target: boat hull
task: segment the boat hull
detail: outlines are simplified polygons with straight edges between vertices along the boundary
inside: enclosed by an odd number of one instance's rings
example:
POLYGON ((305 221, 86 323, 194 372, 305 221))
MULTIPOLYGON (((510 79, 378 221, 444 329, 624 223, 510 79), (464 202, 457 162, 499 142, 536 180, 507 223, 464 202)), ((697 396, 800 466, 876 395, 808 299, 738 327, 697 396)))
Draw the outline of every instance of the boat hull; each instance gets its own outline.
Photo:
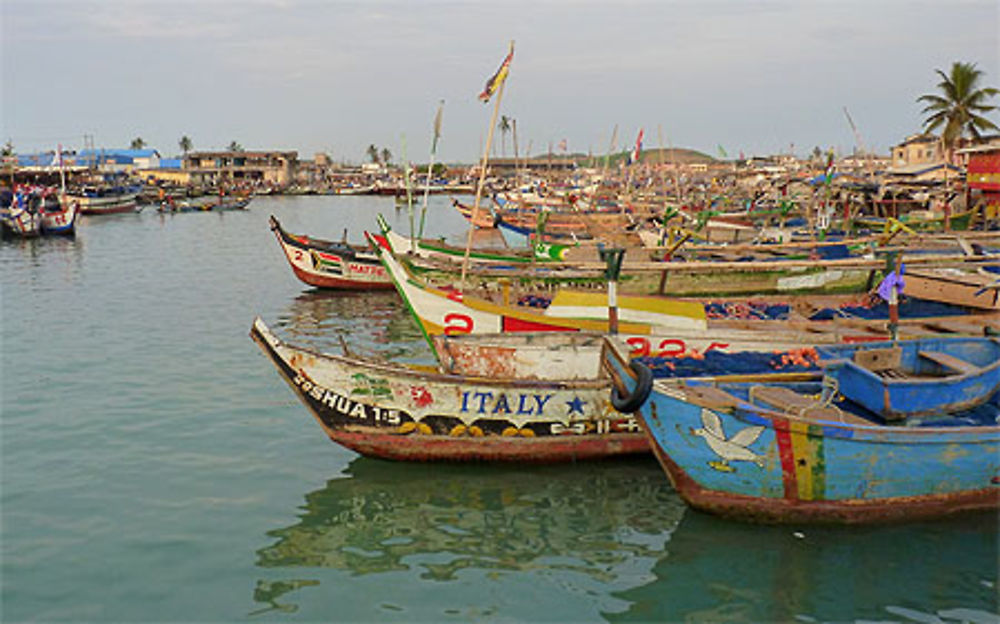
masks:
POLYGON ((334 245, 325 241, 312 240, 306 237, 291 234, 283 230, 277 220, 271 216, 271 227, 286 258, 296 277, 305 284, 318 288, 341 290, 388 290, 393 288, 393 284, 384 268, 375 254, 362 252, 347 245, 334 245))
POLYGON ((89 215, 115 214, 133 212, 137 210, 137 193, 128 193, 124 194, 112 194, 101 196, 68 196, 68 200, 77 204, 80 214, 89 215))
POLYGON ((608 380, 552 381, 502 380, 432 373, 318 353, 284 344, 257 318, 250 335, 274 364, 298 398, 303 402, 332 441, 367 456, 404 461, 462 461, 552 463, 650 453, 648 443, 633 417, 616 412, 607 402, 608 380))
MULTIPOLYGON (((912 520, 1000 507, 1000 426, 897 427, 828 418, 820 410, 793 415, 749 403, 749 398, 730 400, 721 397, 724 385, 709 381, 655 381, 646 402, 639 408, 639 419, 664 470, 677 491, 693 508, 750 521, 860 523, 912 520)), ((626 394, 639 386, 618 346, 608 346, 603 362, 626 394)))

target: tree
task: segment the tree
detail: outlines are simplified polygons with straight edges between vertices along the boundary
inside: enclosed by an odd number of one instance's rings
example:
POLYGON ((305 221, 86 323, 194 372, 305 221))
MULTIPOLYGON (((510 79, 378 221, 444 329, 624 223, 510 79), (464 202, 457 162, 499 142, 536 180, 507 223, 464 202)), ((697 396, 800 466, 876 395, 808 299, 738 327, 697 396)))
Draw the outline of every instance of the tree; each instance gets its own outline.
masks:
POLYGON ((382 162, 387 166, 391 160, 392 156, 391 151, 387 148, 382 148, 381 152, 382 162))
POLYGON ((232 152, 241 152, 245 150, 239 143, 235 141, 231 141, 227 149, 232 152))
POLYGON ((505 144, 506 136, 510 131, 512 127, 511 125, 512 119, 504 115, 503 115, 498 123, 498 128, 501 132, 502 146, 502 154, 505 158, 506 150, 505 144))
POLYGON ((973 63, 954 62, 948 75, 939 69, 935 70, 941 79, 937 86, 941 93, 921 95, 916 101, 928 104, 921 113, 927 114, 924 124, 925 132, 929 133, 941 127, 941 142, 946 157, 949 161, 958 141, 966 134, 977 140, 981 138, 981 130, 1000 130, 996 124, 982 115, 997 108, 987 104, 988 99, 1000 93, 996 88, 979 86, 984 73, 973 63))
POLYGON ((187 136, 185 135, 181 137, 178 143, 182 151, 185 155, 192 149, 193 145, 192 140, 187 136))
POLYGON ((366 152, 370 159, 373 164, 379 164, 379 150, 374 144, 370 144, 367 149, 366 152))
POLYGON ((15 149, 11 139, 8 139, 6 143, 0 149, 0 156, 6 157, 14 155, 15 149))
POLYGON ((131 142, 131 149, 135 150, 139 150, 143 149, 146 144, 144 140, 140 137, 135 137, 131 142))

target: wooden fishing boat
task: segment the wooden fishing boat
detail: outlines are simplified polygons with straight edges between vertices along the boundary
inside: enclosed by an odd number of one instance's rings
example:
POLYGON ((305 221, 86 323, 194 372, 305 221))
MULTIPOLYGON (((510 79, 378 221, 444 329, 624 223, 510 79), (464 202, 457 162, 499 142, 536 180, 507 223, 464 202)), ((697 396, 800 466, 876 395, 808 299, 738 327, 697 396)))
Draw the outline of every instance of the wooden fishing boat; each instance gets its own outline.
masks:
POLYGON ((137 208, 138 191, 126 186, 88 186, 68 195, 69 200, 77 202, 80 213, 84 215, 96 215, 134 212, 137 208))
POLYGON ((41 219, 41 232, 46 235, 61 235, 70 236, 75 235, 75 229, 79 214, 78 206, 76 202, 65 198, 51 197, 49 201, 45 201, 41 204, 39 212, 41 219))
POLYGON ((486 207, 481 205, 477 211, 471 206, 465 205, 452 197, 452 204, 456 209, 473 227, 485 229, 491 229, 495 227, 495 218, 491 211, 486 207))
POLYGON ((844 396, 889 420, 944 413, 973 408, 989 400, 1000 388, 1000 339, 989 337, 947 337, 862 345, 824 345, 817 350, 825 362, 827 378, 835 381, 844 396))
POLYGON ((553 262, 563 260, 573 245, 540 243, 534 246, 534 253, 527 249, 520 251, 507 249, 503 250, 471 249, 467 255, 465 248, 448 244, 442 240, 420 239, 415 241, 394 231, 384 217, 380 213, 377 217, 377 223, 384 238, 388 241, 390 249, 396 254, 416 256, 420 258, 464 262, 467 256, 469 261, 477 264, 486 263, 521 265, 531 264, 537 262, 553 262))
POLYGON ((345 242, 334 242, 286 232, 272 214, 270 218, 270 226, 295 275, 304 283, 319 288, 362 290, 375 289, 392 289, 393 285, 377 256, 368 248, 351 245, 345 242))
POLYGON ((17 237, 25 238, 38 237, 41 233, 41 217, 39 211, 17 206, 5 208, 0 213, 0 222, 4 233, 17 237))
POLYGON ((258 317, 252 325, 251 336, 273 363, 299 399, 307 406, 331 440, 361 454, 386 459, 417 461, 510 461, 534 463, 562 462, 648 453, 648 444, 633 419, 610 408, 606 399, 610 387, 608 378, 541 380, 471 376, 448 370, 441 372, 419 371, 394 365, 317 352, 283 343, 258 317))
POLYGON ((905 275, 904 295, 930 300, 950 302, 980 309, 1000 312, 1000 288, 997 288, 997 281, 1000 275, 983 272, 973 272, 952 268, 928 269, 909 269, 905 275))
MULTIPOLYGON (((836 323, 817 323, 795 327, 787 321, 759 322, 745 328, 707 319, 704 302, 653 297, 622 297, 618 301, 618 331, 638 355, 702 354, 711 350, 753 351, 797 348, 805 344, 836 343, 847 339, 876 340, 886 335, 871 328, 864 329, 836 323)), ((530 298, 524 306, 512 303, 500 288, 500 301, 477 297, 448 288, 438 288, 421 280, 400 263, 390 250, 375 245, 376 249, 392 280, 425 336, 464 334, 487 334, 521 332, 609 332, 607 294, 562 290, 545 310, 532 307, 530 298)))
POLYGON ((625 346, 609 341, 602 361, 613 379, 612 404, 638 405, 639 418, 670 481, 687 503, 700 510, 753 521, 850 523, 909 520, 997 508, 1000 503, 1000 432, 997 396, 975 410, 954 413, 902 426, 886 425, 880 418, 849 400, 841 400, 820 378, 794 382, 782 375, 763 375, 730 382, 722 378, 695 380, 650 380, 641 363, 629 361, 625 346))

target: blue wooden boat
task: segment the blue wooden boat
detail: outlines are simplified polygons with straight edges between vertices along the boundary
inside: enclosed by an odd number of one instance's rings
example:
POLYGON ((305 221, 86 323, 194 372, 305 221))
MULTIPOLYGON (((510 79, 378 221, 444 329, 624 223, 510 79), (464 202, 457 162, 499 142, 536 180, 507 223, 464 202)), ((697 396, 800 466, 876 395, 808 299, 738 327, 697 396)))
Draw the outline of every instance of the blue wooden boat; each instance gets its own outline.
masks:
POLYGON ((881 417, 839 395, 818 376, 797 381, 784 374, 680 380, 652 380, 640 362, 629 361, 627 348, 608 339, 601 361, 613 379, 612 402, 616 409, 635 408, 656 455, 676 490, 694 508, 722 515, 764 522, 828 522, 849 523, 895 521, 948 515, 975 510, 996 509, 1000 504, 1000 397, 997 393, 974 409, 910 421, 906 426, 886 425, 881 417))
POLYGON ((947 413, 975 407, 985 402, 1000 389, 1000 339, 993 337, 942 337, 901 341, 897 343, 870 343, 863 345, 825 345, 817 348, 820 357, 825 360, 826 376, 835 382, 841 393, 849 399, 890 420, 947 413))

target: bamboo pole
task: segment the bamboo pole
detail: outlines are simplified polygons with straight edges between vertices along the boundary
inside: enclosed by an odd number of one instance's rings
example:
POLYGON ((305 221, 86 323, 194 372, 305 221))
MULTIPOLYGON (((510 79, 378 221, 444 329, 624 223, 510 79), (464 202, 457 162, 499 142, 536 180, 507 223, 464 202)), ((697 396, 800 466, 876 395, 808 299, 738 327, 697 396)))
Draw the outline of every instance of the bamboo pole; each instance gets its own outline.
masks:
MULTIPOLYGON (((488 129, 488 134, 481 161, 481 169, 476 191, 472 214, 468 231, 465 251, 461 271, 461 275, 459 287, 459 292, 464 293, 466 277, 475 223, 478 219, 479 209, 487 168, 490 147, 493 139, 496 122, 506 83, 505 75, 498 89, 494 107, 488 129)), ((510 40, 510 55, 514 52, 514 40, 510 40)))

